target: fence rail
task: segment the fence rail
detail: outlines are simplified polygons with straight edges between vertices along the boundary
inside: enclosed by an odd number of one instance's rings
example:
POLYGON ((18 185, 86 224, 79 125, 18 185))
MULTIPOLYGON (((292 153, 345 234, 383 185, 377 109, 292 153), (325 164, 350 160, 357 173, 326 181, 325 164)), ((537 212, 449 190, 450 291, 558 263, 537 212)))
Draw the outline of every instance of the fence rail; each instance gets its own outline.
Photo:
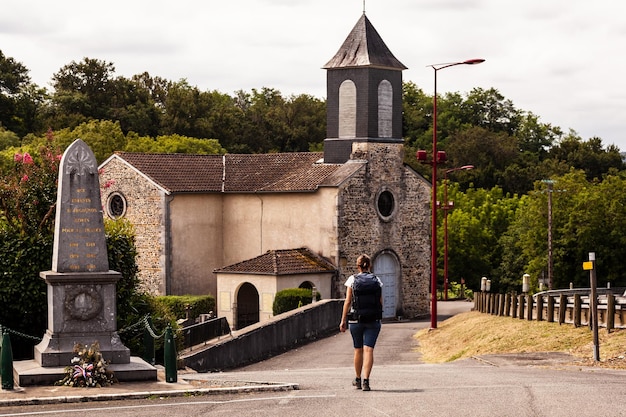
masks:
MULTIPOLYGON (((576 289, 574 290, 560 290, 546 291, 533 295, 509 293, 505 294, 478 292, 474 294, 474 310, 484 313, 522 319, 572 324, 577 327, 590 325, 591 321, 590 306, 590 289, 576 289)), ((623 287, 612 289, 598 289, 598 326, 607 328, 609 332, 615 328, 626 329, 626 298, 623 287)))
POLYGON ((195 324, 182 328, 180 332, 182 333, 184 340, 184 348, 191 350, 195 346, 231 333, 229 324, 224 316, 219 318, 211 319, 204 322, 195 324))

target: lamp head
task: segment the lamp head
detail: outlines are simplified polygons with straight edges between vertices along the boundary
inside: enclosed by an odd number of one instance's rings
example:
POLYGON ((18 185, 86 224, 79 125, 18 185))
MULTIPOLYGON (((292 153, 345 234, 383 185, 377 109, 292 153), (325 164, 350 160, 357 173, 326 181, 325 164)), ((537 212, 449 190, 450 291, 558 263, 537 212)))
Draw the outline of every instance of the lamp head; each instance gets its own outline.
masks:
POLYGON ((470 65, 474 65, 482 63, 486 60, 485 59, 481 59, 480 58, 476 59, 470 59, 462 62, 462 64, 470 65))

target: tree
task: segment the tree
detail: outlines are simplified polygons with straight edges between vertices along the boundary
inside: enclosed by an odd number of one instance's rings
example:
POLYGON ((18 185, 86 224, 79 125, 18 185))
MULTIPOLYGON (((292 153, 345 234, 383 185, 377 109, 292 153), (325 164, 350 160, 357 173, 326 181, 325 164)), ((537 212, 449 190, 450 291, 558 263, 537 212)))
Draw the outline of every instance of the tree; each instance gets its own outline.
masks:
POLYGON ((565 161, 568 165, 576 169, 584 170, 587 179, 591 180, 596 179, 601 179, 604 174, 608 173, 611 169, 620 170, 624 170, 624 164, 618 148, 614 145, 610 145, 605 149, 600 138, 596 137, 591 138, 587 141, 583 141, 574 131, 570 130, 569 134, 560 140, 556 145, 551 148, 549 153, 551 158, 561 161, 565 161))
POLYGON ((46 97, 46 91, 31 83, 28 69, 22 64, 10 57, 6 57, 0 49, 0 128, 4 128, 14 132, 19 136, 25 135, 36 128, 36 115, 46 97))
MULTIPOLYGON (((477 188, 471 188, 462 193, 458 183, 451 183, 448 188, 448 200, 454 202, 454 209, 448 213, 448 259, 450 280, 458 282, 464 277, 468 287, 476 290, 480 289, 480 280, 482 276, 494 277, 494 290, 498 288, 498 284, 495 279, 498 275, 497 268, 501 262, 503 254, 498 243, 501 236, 508 230, 509 226, 514 220, 515 213, 520 202, 518 197, 504 194, 501 188, 495 187, 489 190, 477 188)), ((438 236, 441 240, 438 244, 439 252, 439 259, 443 260, 444 253, 443 236, 444 236, 442 216, 439 216, 440 222, 438 236)))
POLYGON ((220 143, 214 139, 199 139, 186 137, 174 134, 175 135, 159 136, 155 139, 148 137, 129 137, 128 142, 124 151, 131 152, 160 153, 182 153, 205 154, 225 154, 226 150, 220 146, 220 143))
POLYGON ((72 128, 83 122, 94 119, 101 120, 106 120, 110 118, 115 92, 113 77, 115 70, 113 63, 89 58, 85 58, 80 62, 73 61, 66 65, 53 75, 52 84, 54 89, 49 110, 48 119, 52 127, 56 129, 68 127, 72 128))
MULTIPOLYGON (((626 181, 618 176, 609 175, 601 182, 588 182, 582 170, 573 170, 565 175, 553 178, 552 204, 553 288, 568 288, 571 282, 575 287, 589 287, 588 274, 580 267, 590 252, 596 252, 599 286, 610 282, 615 286, 626 286, 626 268, 623 264, 625 253, 626 234, 622 231, 626 230, 626 181)), ((504 252, 503 261, 500 267, 500 275, 504 282, 521 284, 521 276, 525 273, 530 274, 532 286, 536 289, 539 277, 547 278, 548 252, 548 214, 547 207, 548 191, 545 183, 537 181, 533 192, 524 197, 511 226, 500 242, 504 252)))
POLYGON ((489 189, 495 186, 501 186, 505 192, 515 192, 519 190, 511 190, 506 183, 502 174, 509 165, 516 161, 519 155, 515 138, 504 132, 496 133, 481 127, 472 127, 459 131, 450 137, 446 149, 448 156, 449 166, 475 165, 470 175, 476 187, 489 189))

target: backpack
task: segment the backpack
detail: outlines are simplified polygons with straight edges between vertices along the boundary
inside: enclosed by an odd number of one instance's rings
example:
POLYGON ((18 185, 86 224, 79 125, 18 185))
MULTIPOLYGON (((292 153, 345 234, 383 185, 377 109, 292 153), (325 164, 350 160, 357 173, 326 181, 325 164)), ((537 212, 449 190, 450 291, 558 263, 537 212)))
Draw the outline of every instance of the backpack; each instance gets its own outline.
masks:
POLYGON ((352 303, 353 319, 363 323, 373 322, 382 318, 381 291, 381 287, 378 278, 372 273, 365 272, 354 276, 354 281, 352 285, 353 293, 352 303))

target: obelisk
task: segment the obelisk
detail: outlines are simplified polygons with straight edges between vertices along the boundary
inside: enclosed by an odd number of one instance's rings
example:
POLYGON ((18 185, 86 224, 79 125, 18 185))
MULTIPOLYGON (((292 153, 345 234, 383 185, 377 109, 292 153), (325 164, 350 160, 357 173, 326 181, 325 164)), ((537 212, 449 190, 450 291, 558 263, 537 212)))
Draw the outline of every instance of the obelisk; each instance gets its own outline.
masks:
POLYGON ((122 343, 117 333, 116 316, 116 283, 121 277, 120 273, 109 269, 97 164, 94 154, 84 141, 77 139, 64 152, 59 169, 55 224, 52 270, 39 273, 47 285, 48 319, 47 330, 41 342, 35 348, 35 361, 44 367, 68 366, 74 354, 73 349, 76 344, 89 345, 98 341, 103 357, 111 364, 130 363, 130 351, 122 343))

